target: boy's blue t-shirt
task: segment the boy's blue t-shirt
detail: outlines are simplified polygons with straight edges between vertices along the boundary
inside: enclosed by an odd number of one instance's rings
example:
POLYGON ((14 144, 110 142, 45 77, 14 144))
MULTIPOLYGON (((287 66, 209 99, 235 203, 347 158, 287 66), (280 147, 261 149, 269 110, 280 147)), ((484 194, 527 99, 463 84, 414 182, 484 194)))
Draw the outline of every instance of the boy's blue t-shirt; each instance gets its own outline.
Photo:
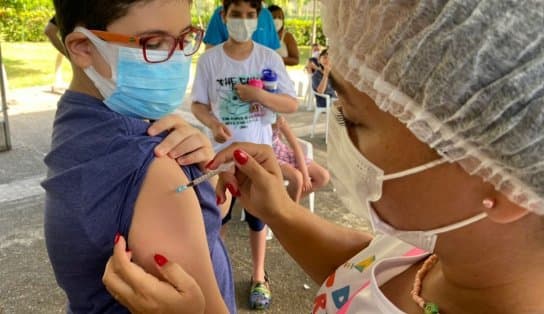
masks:
MULTIPOLYGON (((258 16, 258 22, 257 29, 252 36, 252 39, 256 42, 274 50, 280 48, 280 42, 275 27, 271 12, 267 8, 262 8, 258 16)), ((229 37, 227 28, 221 17, 222 6, 219 6, 214 12, 210 20, 203 40, 205 44, 218 45, 226 41, 229 37)))
MULTIPOLYGON (((51 151, 45 158, 48 174, 42 185, 46 191, 45 216, 45 237, 47 249, 57 281, 68 297, 68 313, 128 313, 127 309, 118 304, 106 290, 101 280, 107 260, 112 254, 114 236, 118 231, 127 238, 133 214, 134 205, 149 166, 154 158, 153 148, 161 141, 162 137, 151 137, 146 134, 149 124, 145 121, 123 116, 107 108, 102 101, 91 96, 67 90, 59 102, 53 129, 51 151)), ((194 188, 202 210, 210 254, 219 288, 231 313, 236 312, 232 274, 227 252, 219 236, 221 221, 220 212, 216 205, 215 192, 210 183, 203 183, 194 188)), ((190 180, 202 175, 196 166, 181 167, 190 180)))

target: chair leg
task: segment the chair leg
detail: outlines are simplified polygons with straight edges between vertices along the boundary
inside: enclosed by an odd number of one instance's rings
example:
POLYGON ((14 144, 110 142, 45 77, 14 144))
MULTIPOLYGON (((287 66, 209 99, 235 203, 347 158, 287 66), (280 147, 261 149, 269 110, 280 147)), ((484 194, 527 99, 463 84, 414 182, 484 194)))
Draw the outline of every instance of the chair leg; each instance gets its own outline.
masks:
POLYGON ((326 109, 326 126, 325 139, 325 143, 328 144, 328 138, 329 122, 330 106, 329 104, 326 109))
POLYGON ((310 193, 308 197, 309 203, 309 207, 311 212, 314 213, 315 196, 315 192, 311 192, 313 193, 310 193))
POLYGON ((313 121, 311 135, 310 137, 312 138, 314 137, 315 129, 316 124, 318 119, 321 112, 319 108, 316 107, 314 112, 314 116, 313 121))

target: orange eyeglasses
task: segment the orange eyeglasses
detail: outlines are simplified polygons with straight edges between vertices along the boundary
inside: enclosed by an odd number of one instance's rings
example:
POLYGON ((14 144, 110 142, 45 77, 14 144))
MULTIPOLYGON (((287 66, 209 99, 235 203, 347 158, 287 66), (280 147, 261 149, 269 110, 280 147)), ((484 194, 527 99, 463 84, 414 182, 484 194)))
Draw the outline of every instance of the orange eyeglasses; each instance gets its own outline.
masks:
POLYGON ((105 41, 141 45, 144 59, 147 63, 157 63, 164 62, 170 59, 177 47, 182 50, 185 56, 191 56, 198 50, 202 42, 204 30, 191 26, 177 37, 167 34, 163 34, 144 36, 131 36, 103 31, 97 30, 91 30, 91 32, 100 38, 105 41), (151 53, 156 51, 167 51, 167 53, 151 53))

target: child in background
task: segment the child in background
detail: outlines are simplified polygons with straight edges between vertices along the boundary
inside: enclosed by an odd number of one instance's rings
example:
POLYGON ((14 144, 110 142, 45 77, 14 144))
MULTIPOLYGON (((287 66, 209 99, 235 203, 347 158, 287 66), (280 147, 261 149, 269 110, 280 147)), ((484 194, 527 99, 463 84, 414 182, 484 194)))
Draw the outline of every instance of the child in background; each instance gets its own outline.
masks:
POLYGON ((272 143, 274 152, 279 162, 285 180, 289 181, 287 188, 288 193, 293 200, 298 203, 301 198, 319 189, 328 183, 330 176, 327 170, 315 162, 305 157, 296 137, 293 133, 284 117, 278 115, 276 123, 272 125, 273 131, 273 138, 272 143), (282 141, 283 136, 289 145, 282 141))
MULTIPOLYGON (((217 153, 234 142, 248 142, 271 145, 272 136, 271 119, 266 118, 265 112, 269 111, 286 113, 296 111, 297 105, 296 95, 281 58, 275 51, 252 41, 252 35, 258 28, 258 18, 262 3, 258 0, 223 0, 222 17, 227 27, 229 37, 227 41, 207 50, 199 59, 192 90, 193 101, 191 109, 196 118, 206 126, 212 134, 212 144, 217 153), (269 88, 264 89, 247 84, 250 80, 262 78, 264 69, 274 70, 277 76, 275 92, 270 92, 269 88)), ((269 279, 265 272, 266 238, 266 225, 248 213, 246 220, 248 224, 253 266, 249 299, 251 309, 265 309, 269 307, 271 298, 269 279)), ((230 193, 236 197, 240 194, 231 186, 230 193)), ((230 211, 223 220, 224 225, 230 220, 230 211)), ((218 203, 224 203, 225 199, 218 199, 218 203)))

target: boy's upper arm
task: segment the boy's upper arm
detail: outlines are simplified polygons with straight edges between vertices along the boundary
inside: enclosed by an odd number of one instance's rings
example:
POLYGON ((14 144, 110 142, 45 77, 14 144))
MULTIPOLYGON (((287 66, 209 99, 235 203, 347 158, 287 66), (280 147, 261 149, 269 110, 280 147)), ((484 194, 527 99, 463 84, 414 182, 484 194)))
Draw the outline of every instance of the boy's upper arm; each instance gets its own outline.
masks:
POLYGON ((188 273, 192 275, 204 291, 211 288, 210 293, 218 292, 209 252, 202 212, 194 190, 190 189, 180 193, 174 192, 177 186, 189 182, 184 173, 175 162, 169 158, 164 157, 154 159, 148 169, 136 202, 128 239, 129 245, 133 253, 134 261, 139 264, 147 271, 160 277, 154 264, 154 254, 159 253, 180 264, 188 273))
POLYGON ((296 94, 293 81, 290 78, 288 74, 282 58, 277 53, 273 53, 270 58, 272 63, 272 69, 277 69, 278 79, 278 85, 279 93, 284 94, 296 98, 296 94))

